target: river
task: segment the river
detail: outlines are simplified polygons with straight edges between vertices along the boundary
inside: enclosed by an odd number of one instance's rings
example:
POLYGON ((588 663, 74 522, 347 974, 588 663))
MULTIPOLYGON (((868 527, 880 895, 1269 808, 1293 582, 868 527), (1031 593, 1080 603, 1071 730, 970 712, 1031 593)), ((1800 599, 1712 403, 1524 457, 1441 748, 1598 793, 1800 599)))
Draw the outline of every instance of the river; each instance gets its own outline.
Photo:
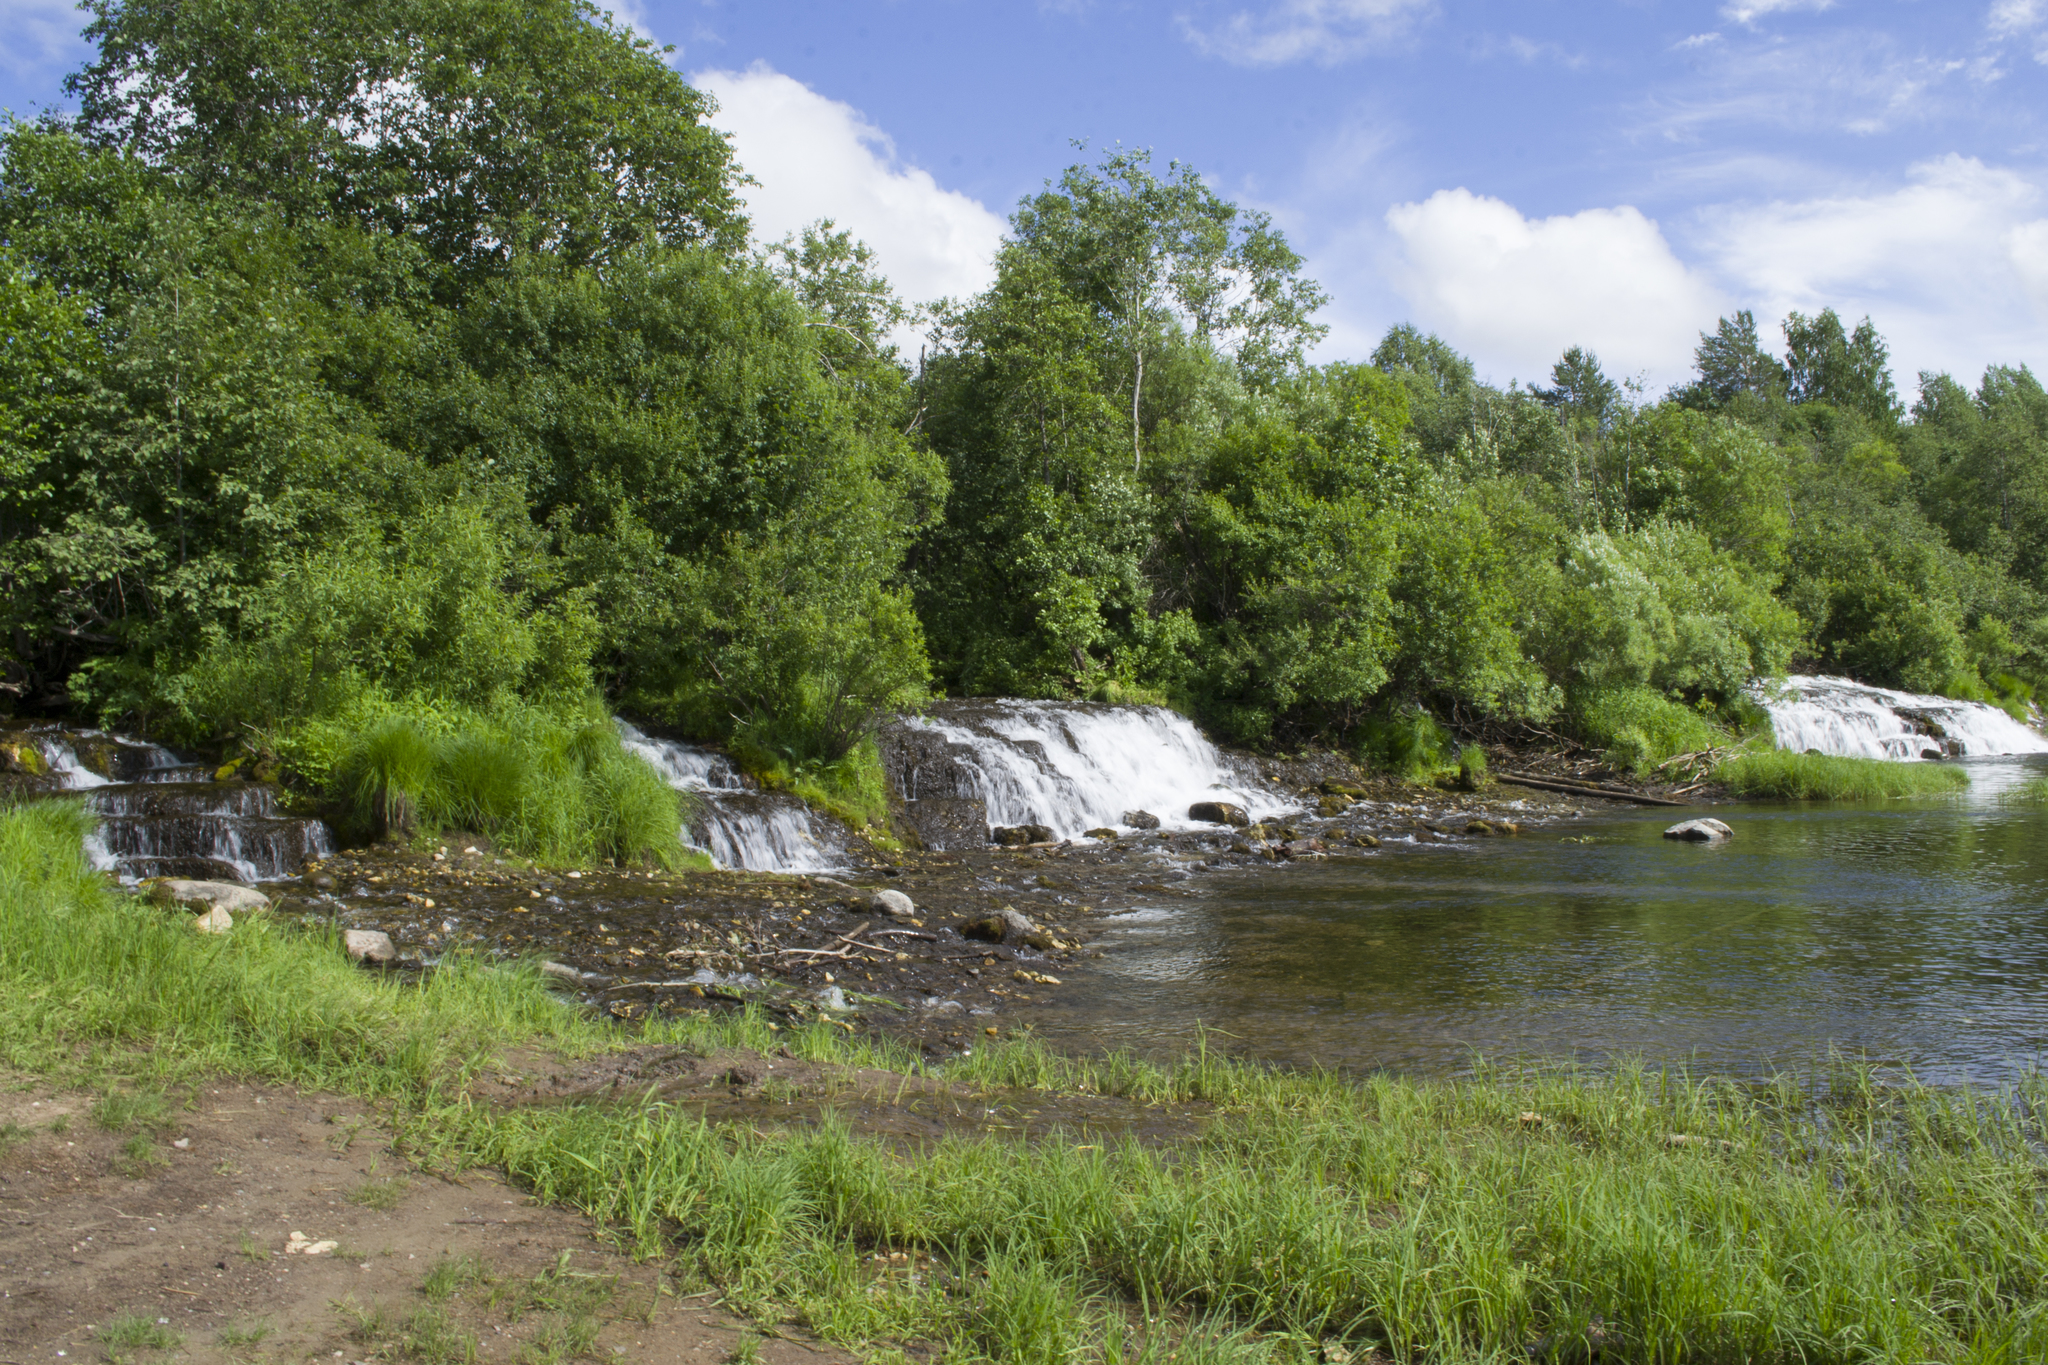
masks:
POLYGON ((1068 1044, 1180 1051, 1206 1029, 1231 1050, 1276 1061, 1442 1073, 1468 1070, 1478 1057, 1610 1060, 1620 1055, 1746 1075, 1825 1062, 1832 1048, 1941 1083, 2008 1081, 2038 1066, 2048 1049, 2048 806, 2013 801, 2017 785, 2048 773, 2048 758, 1967 760, 1972 783, 1961 797, 1856 805, 1736 805, 1714 809, 1737 833, 1727 845, 1707 847, 1663 839, 1671 811, 1618 811, 1534 829, 1521 839, 1386 845, 1371 859, 1214 874, 1195 881, 1195 897, 1135 906, 1110 918, 1102 959, 1076 972, 1041 1031, 1068 1044))

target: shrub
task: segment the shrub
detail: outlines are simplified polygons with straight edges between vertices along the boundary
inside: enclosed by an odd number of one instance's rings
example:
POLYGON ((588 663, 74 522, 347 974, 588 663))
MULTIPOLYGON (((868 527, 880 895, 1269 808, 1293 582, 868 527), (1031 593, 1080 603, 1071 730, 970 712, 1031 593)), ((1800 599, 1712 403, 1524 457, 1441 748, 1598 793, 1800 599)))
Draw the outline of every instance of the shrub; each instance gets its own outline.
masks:
POLYGON ((1419 707, 1397 708, 1368 718, 1359 728, 1358 754, 1362 761, 1384 772, 1412 779, 1447 767, 1451 756, 1451 735, 1425 710, 1419 707))
POLYGON ((1663 696, 1648 687, 1607 688, 1590 695, 1576 706, 1579 732, 1592 744, 1606 749, 1614 762, 1639 774, 1674 754, 1711 748, 1727 742, 1727 733, 1700 712, 1663 696))

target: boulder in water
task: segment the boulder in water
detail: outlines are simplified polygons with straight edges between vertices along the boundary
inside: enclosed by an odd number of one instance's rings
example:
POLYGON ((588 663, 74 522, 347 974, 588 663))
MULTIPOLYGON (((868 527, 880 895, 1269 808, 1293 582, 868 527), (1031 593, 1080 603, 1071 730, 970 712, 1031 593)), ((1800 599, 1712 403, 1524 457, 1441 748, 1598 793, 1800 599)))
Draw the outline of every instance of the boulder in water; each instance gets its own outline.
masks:
POLYGON ((1723 842, 1731 838, 1733 831, 1728 825, 1716 819, 1702 818, 1680 823, 1664 830, 1664 838, 1693 842, 1710 843, 1723 842))
POLYGON ((1027 946, 1043 950, 1058 946, 1053 937, 1013 907, 1005 906, 997 914, 963 924, 959 930, 963 937, 974 941, 1027 946))
POLYGON ((1026 824, 1012 827, 994 827, 991 831, 991 842, 1007 847, 1019 847, 1037 843, 1051 843, 1054 837, 1051 827, 1038 824, 1026 824))
POLYGON ((231 931, 233 924, 233 917, 226 908, 216 905, 209 909, 205 913, 194 916, 192 926, 195 931, 208 934, 225 934, 231 931))
POLYGON ((1159 828, 1160 820, 1155 814, 1142 810, 1132 810, 1122 813, 1121 822, 1125 827, 1142 830, 1154 830, 1159 828))
POLYGON ((1188 818, 1195 821, 1243 828, 1251 824, 1249 815, 1242 807, 1226 802, 1207 801, 1194 803, 1188 810, 1188 818))
POLYGON ((1321 797, 1318 803, 1319 814, 1326 818, 1334 818, 1341 815, 1355 803, 1352 797, 1342 794, 1332 794, 1321 797))
POLYGON ((916 908, 911 898, 903 892, 891 889, 884 889, 874 893, 867 899, 865 908, 870 912, 896 918, 912 918, 916 908))
POLYGON ((1115 840, 1118 836, 1117 830, 1105 827, 1099 827, 1085 831, 1085 837, 1093 839, 1108 840, 1115 840))
POLYGON ((343 932, 343 946, 348 956, 355 961, 381 964, 395 961, 398 955, 394 944, 388 934, 382 931, 351 929, 343 932))
POLYGON ((163 894, 180 904, 218 908, 240 913, 258 912, 270 909, 270 899, 252 888, 228 882, 170 878, 157 883, 163 894))
POLYGON ((1326 779, 1320 785, 1321 792, 1329 796, 1349 798, 1353 800, 1363 799, 1367 794, 1367 789, 1360 784, 1336 779, 1326 779))

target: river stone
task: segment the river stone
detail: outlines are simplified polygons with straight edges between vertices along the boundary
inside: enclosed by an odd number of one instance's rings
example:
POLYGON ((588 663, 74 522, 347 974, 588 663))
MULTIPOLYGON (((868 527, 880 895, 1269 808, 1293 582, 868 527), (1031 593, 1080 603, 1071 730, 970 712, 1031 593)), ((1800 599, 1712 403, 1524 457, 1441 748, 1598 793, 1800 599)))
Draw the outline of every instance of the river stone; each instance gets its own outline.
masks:
POLYGON ((914 916, 916 907, 911 898, 903 892, 891 889, 884 889, 874 893, 867 899, 866 908, 869 912, 897 918, 910 918, 914 916))
POLYGON ((1155 814, 1142 810, 1132 810, 1122 813, 1121 822, 1125 827, 1142 830, 1154 830, 1159 828, 1160 820, 1155 814))
POLYGON ((1250 824, 1249 815, 1243 808, 1232 803, 1208 801, 1195 803, 1188 809, 1188 818, 1195 821, 1243 828, 1250 824))
POLYGON ((178 879, 167 879, 157 884, 173 900, 185 905, 216 907, 239 913, 261 912, 270 908, 271 903, 268 897, 249 887, 226 882, 178 879))
POLYGON ((1326 779, 1320 785, 1321 792, 1329 796, 1349 798, 1353 800, 1361 799, 1367 795, 1367 789, 1360 784, 1334 779, 1326 779))
POLYGON ((384 963, 395 961, 398 955, 394 944, 388 934, 382 931, 351 929, 343 932, 343 946, 348 956, 357 962, 384 963))
POLYGON ((233 924, 233 917, 226 908, 216 905, 201 914, 194 916, 191 926, 198 932, 209 934, 225 934, 231 931, 233 924))
POLYGON ((1321 797, 1318 803, 1319 813, 1326 818, 1333 818, 1341 815, 1354 804, 1354 798, 1341 794, 1334 794, 1321 797))
POLYGON ((1053 832, 1050 827, 1038 824, 1027 824, 1011 827, 994 827, 991 831, 991 842, 1008 847, 1018 847, 1038 843, 1049 843, 1053 841, 1053 832))
POLYGON ((1028 946, 1043 950, 1057 946, 1053 937, 1013 907, 1006 906, 997 914, 962 924, 958 930, 964 938, 982 942, 1028 946))
POLYGON ((1085 831, 1086 838, 1114 841, 1118 836, 1118 831, 1105 827, 1098 827, 1085 831))
POLYGON ((554 961, 543 961, 539 968, 540 974, 548 978, 580 985, 583 980, 583 973, 573 967, 554 961))
POLYGON ((1680 823, 1664 830, 1664 838, 1706 843, 1718 843, 1731 839, 1733 831, 1728 825, 1716 819, 1702 818, 1680 823))

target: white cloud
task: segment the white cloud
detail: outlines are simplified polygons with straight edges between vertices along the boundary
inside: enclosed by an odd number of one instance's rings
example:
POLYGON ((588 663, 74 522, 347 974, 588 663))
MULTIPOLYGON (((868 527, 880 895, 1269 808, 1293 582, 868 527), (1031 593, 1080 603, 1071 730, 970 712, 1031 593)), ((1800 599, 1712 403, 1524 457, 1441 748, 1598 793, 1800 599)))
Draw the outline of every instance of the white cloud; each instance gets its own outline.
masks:
POLYGON ((1829 196, 1710 211, 1703 216, 1699 245, 1718 279, 1764 319, 1831 306, 1851 321, 1868 313, 1891 344, 1897 373, 1906 381, 1919 369, 1947 369, 1968 376, 1989 362, 2039 363, 2048 356, 2048 221, 2038 218, 2048 186, 2019 173, 1953 155, 1912 167, 1902 187, 1874 194, 1829 196))
POLYGON ((978 292, 993 280, 993 260, 1006 223, 977 200, 939 186, 928 171, 900 164, 890 139, 851 106, 828 98, 759 62, 743 72, 706 71, 690 77, 693 83, 715 95, 721 107, 712 124, 732 134, 739 163, 760 183, 745 190, 757 240, 765 245, 826 216, 871 246, 900 297, 914 303, 978 292))
POLYGON ((1278 0, 1261 14, 1241 10, 1215 27, 1205 29, 1184 13, 1179 19, 1186 38, 1203 52, 1243 65, 1270 66, 1310 59, 1326 66, 1352 58, 1401 37, 1415 22, 1435 8, 1434 0, 1278 0))
POLYGON ((1819 12, 1832 8, 1834 0, 1737 0, 1722 9, 1723 16, 1752 28, 1758 18, 1778 12, 1819 12))
MULTIPOLYGON (((0 0, 0 68, 19 78, 47 78, 53 68, 70 65, 87 50, 80 34, 87 18, 71 0, 0 0)), ((16 114, 26 114, 28 110, 16 110, 16 114)))
POLYGON ((1590 209, 1571 215, 1531 220, 1507 203, 1460 189, 1439 191, 1423 202, 1399 204, 1386 213, 1398 256, 1393 283, 1411 308, 1413 321, 1471 352, 1483 370, 1499 378, 1541 376, 1567 347, 1580 344, 1597 353, 1610 374, 1647 372, 1654 381, 1668 382, 1685 376, 1700 329, 1710 329, 1725 305, 1719 292, 1677 258, 1656 224, 1632 207, 1590 209))
POLYGON ((1987 23, 1993 34, 2003 36, 2028 30, 2036 26, 2042 18, 2042 0, 1996 0, 1988 12, 1987 23))

